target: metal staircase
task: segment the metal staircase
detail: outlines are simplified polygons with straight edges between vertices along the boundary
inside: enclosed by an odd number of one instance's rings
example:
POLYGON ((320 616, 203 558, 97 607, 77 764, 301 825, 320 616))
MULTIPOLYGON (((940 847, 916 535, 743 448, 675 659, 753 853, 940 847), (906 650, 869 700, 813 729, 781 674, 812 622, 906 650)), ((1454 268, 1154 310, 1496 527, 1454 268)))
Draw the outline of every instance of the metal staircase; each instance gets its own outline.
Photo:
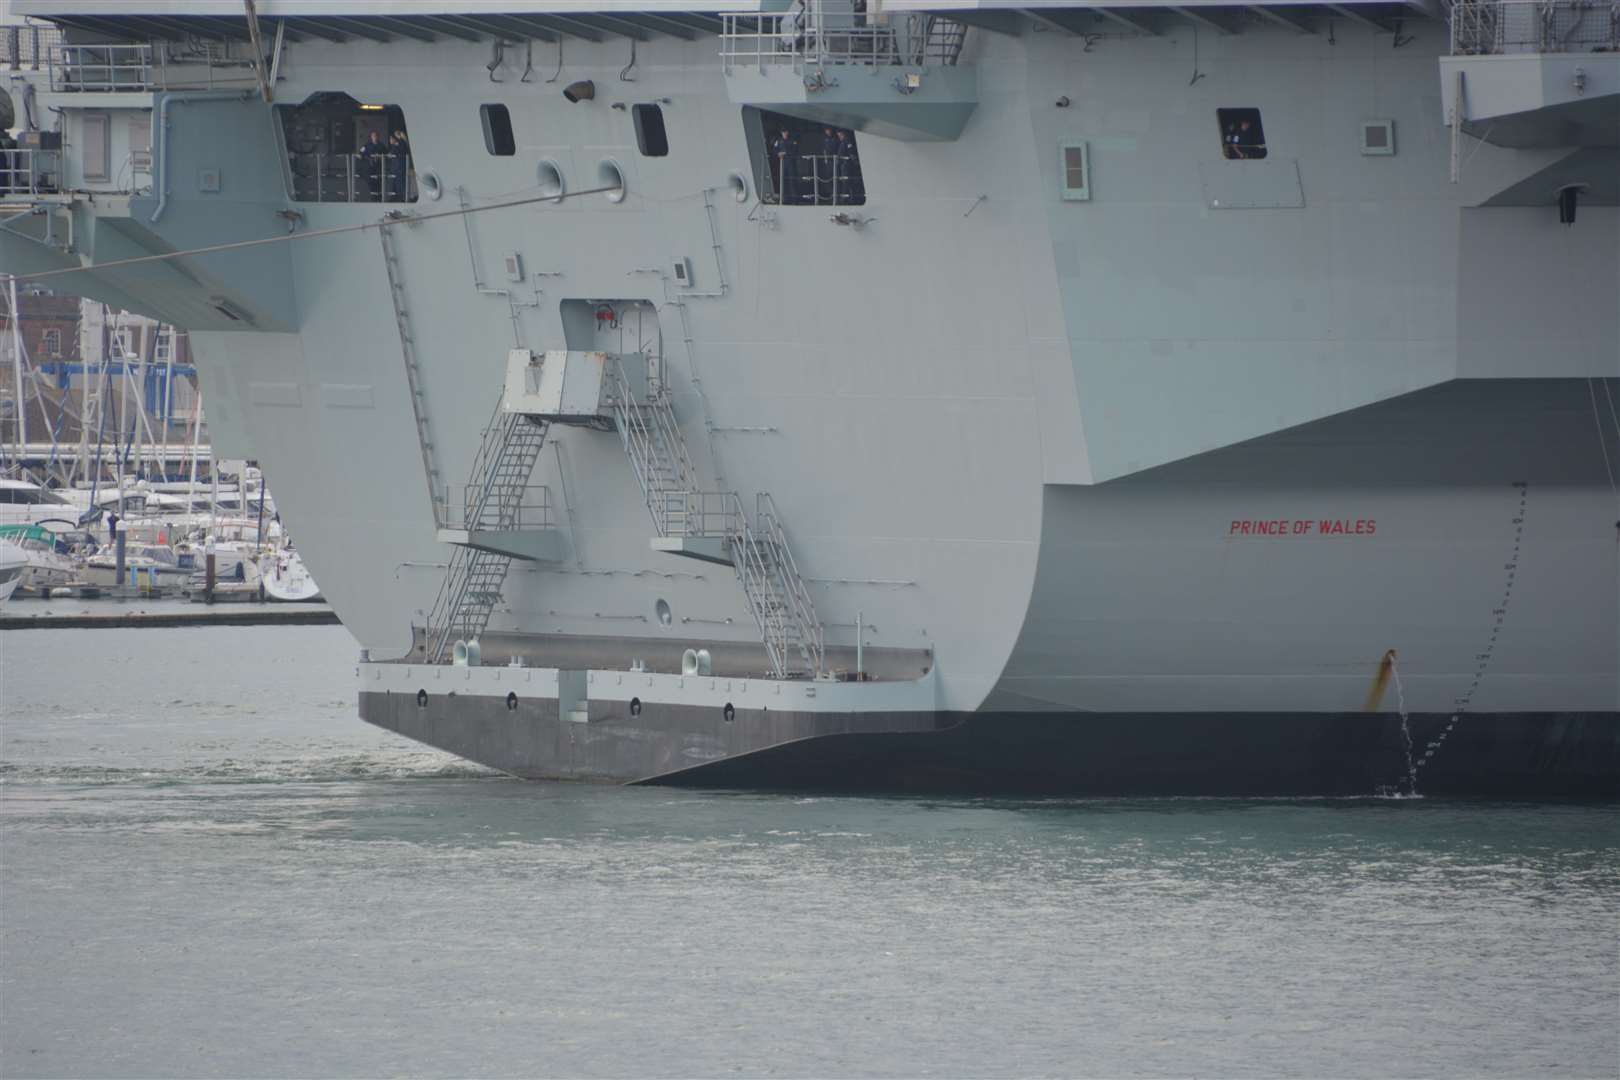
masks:
POLYGON ((414 347, 414 339, 406 304, 403 280, 392 237, 393 224, 385 222, 377 227, 390 288, 390 296, 395 315, 424 469, 436 524, 443 525, 447 514, 447 499, 436 458, 426 408, 423 382, 414 347))
MULTIPOLYGON (((462 506, 463 528, 471 532, 511 530, 519 527, 528 483, 550 426, 546 421, 504 411, 499 400, 471 470, 462 506)), ((472 641, 483 633, 501 594, 512 556, 494 551, 459 545, 453 548, 447 572, 428 621, 428 662, 441 663, 456 640, 472 641)))
POLYGON ((762 492, 757 498, 755 524, 750 524, 739 496, 731 494, 734 507, 729 522, 728 539, 738 577, 768 653, 775 676, 784 677, 794 672, 796 664, 802 663, 805 674, 819 675, 825 667, 824 633, 805 584, 793 558, 770 495, 762 492))
POLYGON ((610 404, 617 429, 644 494, 645 501, 660 536, 703 536, 702 500, 697 493, 696 474, 672 408, 667 389, 661 385, 651 389, 639 403, 618 360, 609 364, 605 373, 611 388, 610 404))
POLYGON ((774 500, 761 492, 752 522, 740 496, 734 492, 699 492, 695 472, 665 387, 655 387, 638 403, 621 368, 615 361, 605 373, 611 385, 610 409, 659 536, 719 541, 736 573, 766 649, 774 676, 782 678, 797 674, 819 675, 825 667, 824 633, 805 583, 790 550, 774 500))

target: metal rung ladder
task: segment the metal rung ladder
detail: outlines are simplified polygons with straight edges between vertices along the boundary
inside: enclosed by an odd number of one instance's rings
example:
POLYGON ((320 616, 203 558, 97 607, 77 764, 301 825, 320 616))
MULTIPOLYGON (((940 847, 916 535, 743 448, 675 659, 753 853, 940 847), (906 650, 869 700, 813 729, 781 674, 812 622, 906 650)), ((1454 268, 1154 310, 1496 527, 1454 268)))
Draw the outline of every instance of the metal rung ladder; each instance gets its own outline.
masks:
MULTIPOLYGON (((502 410, 499 400, 472 467, 464 501, 464 524, 468 530, 509 530, 518 526, 523 496, 550 427, 547 422, 502 410)), ((453 642, 474 640, 483 633, 501 596, 511 556, 459 545, 453 549, 446 575, 428 621, 428 662, 442 663, 453 642)))
POLYGON ((392 238, 393 224, 383 223, 378 229, 402 353, 421 454, 436 525, 444 525, 447 510, 445 492, 437 462, 426 406, 422 375, 417 360, 402 274, 392 238))

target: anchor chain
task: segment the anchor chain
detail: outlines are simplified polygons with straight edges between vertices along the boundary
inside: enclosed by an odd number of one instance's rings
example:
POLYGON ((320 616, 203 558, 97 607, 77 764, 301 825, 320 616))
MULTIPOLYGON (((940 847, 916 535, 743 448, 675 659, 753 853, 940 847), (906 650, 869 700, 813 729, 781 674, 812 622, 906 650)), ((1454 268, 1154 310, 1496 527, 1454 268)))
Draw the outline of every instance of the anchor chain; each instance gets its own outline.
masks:
POLYGON ((1514 529, 1511 556, 1503 567, 1505 576, 1501 602, 1492 612, 1493 621, 1488 641, 1484 649, 1475 655, 1476 667, 1473 677, 1465 692, 1454 699, 1454 708, 1445 728, 1426 744, 1425 752, 1416 762, 1412 774, 1414 793, 1418 771, 1431 762, 1471 706, 1482 679, 1489 669, 1511 602, 1517 574, 1528 502, 1528 482, 1518 481, 1513 484, 1519 496, 1512 522, 1514 529))

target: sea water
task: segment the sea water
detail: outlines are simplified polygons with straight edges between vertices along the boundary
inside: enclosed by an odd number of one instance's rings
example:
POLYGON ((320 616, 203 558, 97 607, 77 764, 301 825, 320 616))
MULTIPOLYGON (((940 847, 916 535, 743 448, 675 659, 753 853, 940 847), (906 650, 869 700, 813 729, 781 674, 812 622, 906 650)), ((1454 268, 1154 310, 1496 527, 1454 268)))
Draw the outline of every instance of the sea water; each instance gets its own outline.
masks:
POLYGON ((340 627, 16 631, 0 634, 0 1072, 7 1076, 1019 1076, 1052 1075, 1614 1076, 1620 1069, 1620 835, 1614 806, 1367 801, 1103 800, 1033 801, 795 796, 528 783, 507 779, 368 727, 355 718, 354 643, 340 627))

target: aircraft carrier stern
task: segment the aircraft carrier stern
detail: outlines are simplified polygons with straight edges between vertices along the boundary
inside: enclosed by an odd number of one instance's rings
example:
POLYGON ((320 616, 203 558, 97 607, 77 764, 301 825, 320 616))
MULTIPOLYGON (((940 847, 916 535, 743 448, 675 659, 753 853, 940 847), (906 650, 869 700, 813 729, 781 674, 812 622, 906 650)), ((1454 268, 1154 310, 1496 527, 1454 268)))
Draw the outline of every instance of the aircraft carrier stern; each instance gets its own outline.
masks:
POLYGON ((1620 20, 1584 0, 1262 0, 1258 1, 759 0, 593 4, 571 0, 14 0, 0 36, 0 90, 14 106, 19 144, 0 155, 0 270, 188 328, 216 450, 260 463, 310 570, 361 647, 360 710, 366 720, 518 776, 740 785, 1059 794, 1620 796, 1620 20))

